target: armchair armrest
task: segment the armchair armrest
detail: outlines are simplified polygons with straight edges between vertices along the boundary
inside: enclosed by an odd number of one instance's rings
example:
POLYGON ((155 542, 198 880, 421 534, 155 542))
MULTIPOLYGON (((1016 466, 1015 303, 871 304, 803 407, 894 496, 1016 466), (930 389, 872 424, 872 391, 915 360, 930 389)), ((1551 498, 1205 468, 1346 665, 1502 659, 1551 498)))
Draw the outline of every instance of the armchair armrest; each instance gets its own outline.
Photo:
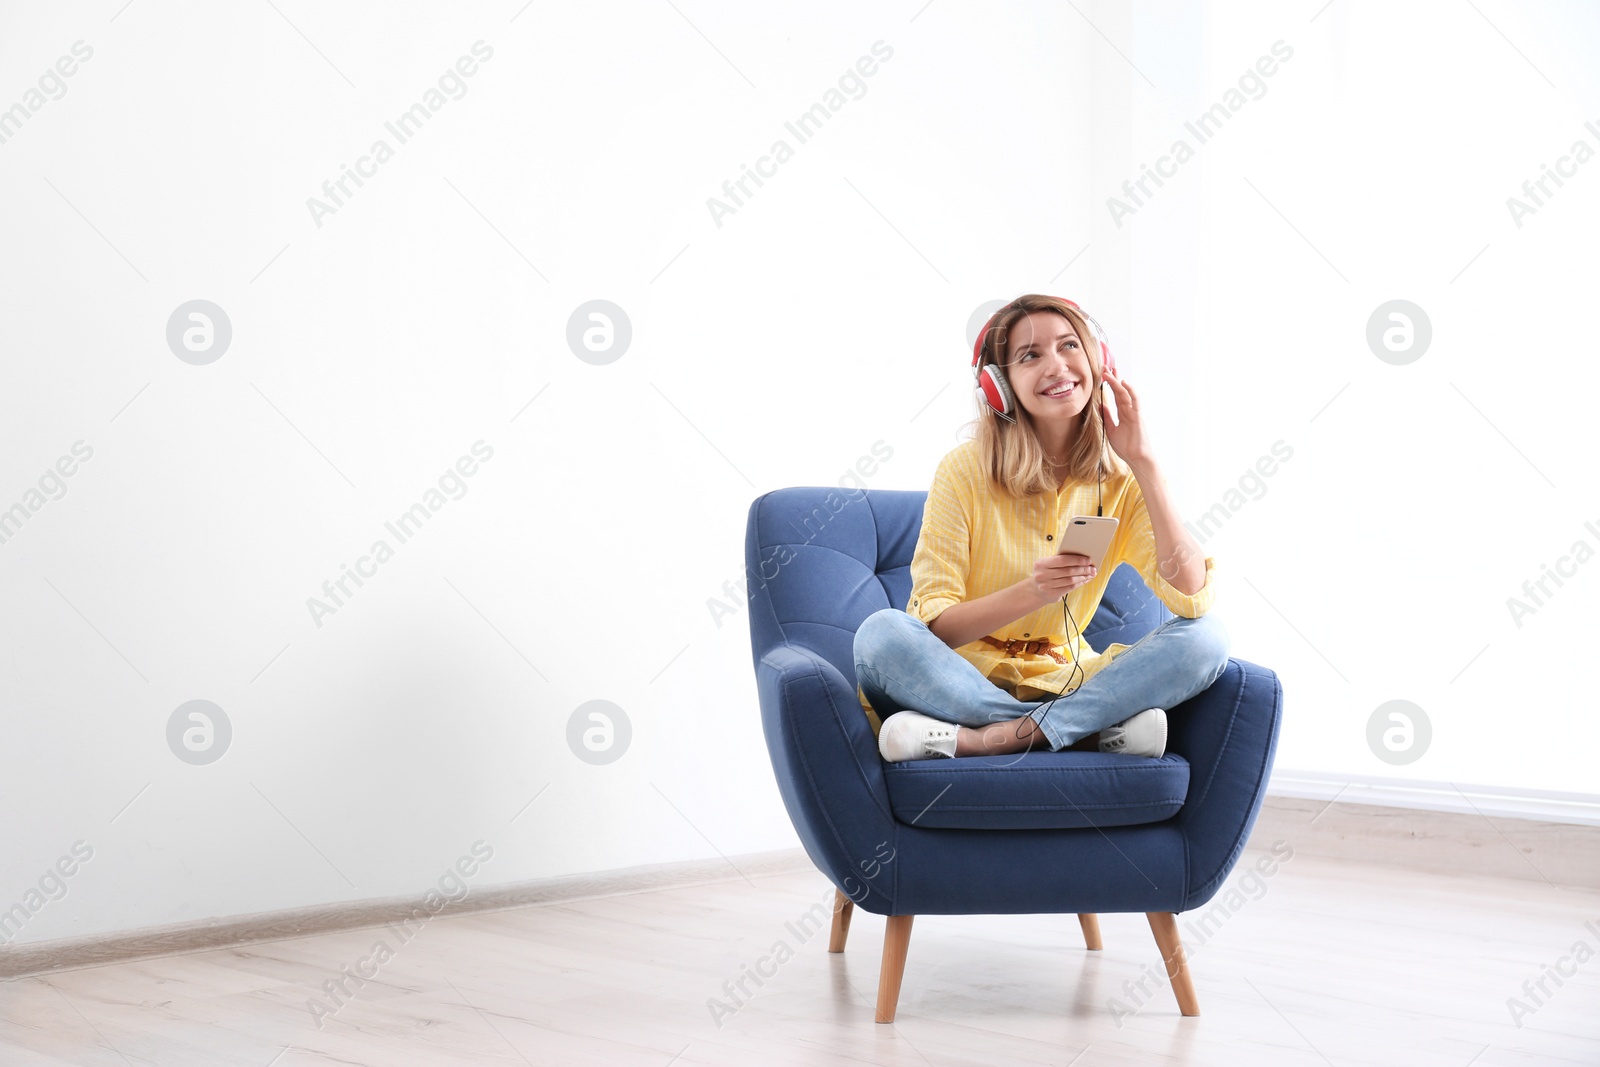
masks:
POLYGON ((847 681, 833 664, 809 648, 791 642, 772 647, 760 658, 756 673, 764 733, 783 801, 810 858, 849 898, 869 912, 888 915, 899 865, 887 862, 896 847, 897 826, 891 810, 881 757, 852 682, 847 681))
POLYGON ((1184 757, 1192 767, 1186 802, 1175 819, 1188 841, 1188 880, 1184 911, 1202 905, 1216 893, 1243 849, 1264 797, 1279 733, 1283 697, 1280 679, 1272 670, 1234 657, 1212 687, 1169 712, 1168 750, 1184 757))

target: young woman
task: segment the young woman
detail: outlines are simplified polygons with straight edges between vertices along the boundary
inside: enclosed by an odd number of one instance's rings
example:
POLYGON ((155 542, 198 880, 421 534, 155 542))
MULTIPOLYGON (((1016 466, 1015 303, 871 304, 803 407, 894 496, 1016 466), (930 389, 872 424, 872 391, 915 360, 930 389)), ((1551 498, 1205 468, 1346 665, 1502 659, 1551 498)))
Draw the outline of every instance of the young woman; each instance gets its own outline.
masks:
POLYGON ((1065 299, 1031 293, 1011 301, 992 316, 974 347, 974 369, 981 375, 977 433, 946 455, 936 469, 910 571, 913 584, 906 609, 881 609, 863 621, 853 640, 860 701, 878 731, 880 754, 889 762, 1073 747, 1160 758, 1166 750, 1166 710, 1207 689, 1227 667, 1229 642, 1225 627, 1207 612, 1214 600, 1213 557, 1203 557, 1174 510, 1146 433, 1138 395, 1107 360, 1099 324, 1065 299), (1110 575, 1122 561, 1131 564, 1175 616, 1131 646, 1114 643, 1098 654, 1081 638, 1081 627, 1094 616, 1110 575), (1083 556, 1055 551, 1072 517, 1102 514, 1118 517, 1117 532, 1098 570, 1083 556), (1113 394, 1118 421, 1112 422, 1101 389, 1113 394))

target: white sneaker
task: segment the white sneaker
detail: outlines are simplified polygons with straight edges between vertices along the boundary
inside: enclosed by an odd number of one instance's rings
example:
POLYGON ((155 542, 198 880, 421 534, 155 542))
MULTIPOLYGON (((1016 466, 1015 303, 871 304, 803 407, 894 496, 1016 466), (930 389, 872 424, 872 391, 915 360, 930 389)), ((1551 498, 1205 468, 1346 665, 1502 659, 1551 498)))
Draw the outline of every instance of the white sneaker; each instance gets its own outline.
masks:
POLYGON ((1122 723, 1106 728, 1100 732, 1099 750, 1103 752, 1159 758, 1164 755, 1168 732, 1165 712, 1159 708, 1151 708, 1137 714, 1122 723))
POLYGON ((891 715, 882 723, 878 739, 880 754, 885 761, 890 763, 941 757, 954 758, 958 726, 911 710, 904 710, 891 715))

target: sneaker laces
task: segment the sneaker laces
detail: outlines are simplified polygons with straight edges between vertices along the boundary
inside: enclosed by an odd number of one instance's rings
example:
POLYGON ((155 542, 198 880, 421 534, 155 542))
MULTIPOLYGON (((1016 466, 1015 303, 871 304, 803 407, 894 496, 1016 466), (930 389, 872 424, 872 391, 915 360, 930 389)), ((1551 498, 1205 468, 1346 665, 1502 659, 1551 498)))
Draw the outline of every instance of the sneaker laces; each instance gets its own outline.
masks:
POLYGON ((948 759, 948 754, 935 743, 947 741, 957 736, 954 727, 930 729, 923 737, 923 748, 924 754, 948 759))

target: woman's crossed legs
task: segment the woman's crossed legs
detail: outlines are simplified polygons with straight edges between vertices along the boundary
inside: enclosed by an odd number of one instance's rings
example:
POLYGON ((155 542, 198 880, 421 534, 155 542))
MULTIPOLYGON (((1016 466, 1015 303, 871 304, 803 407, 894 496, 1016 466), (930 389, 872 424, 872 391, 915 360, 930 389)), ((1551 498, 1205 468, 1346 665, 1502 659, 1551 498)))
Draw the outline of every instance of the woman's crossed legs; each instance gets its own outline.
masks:
POLYGON ((1098 732, 1148 708, 1169 709, 1207 689, 1227 667, 1230 640, 1224 625, 1213 615, 1190 618, 1175 615, 1112 659, 1067 696, 1030 701, 1018 699, 985 677, 976 667, 934 635, 924 622, 899 609, 885 608, 865 618, 855 634, 853 654, 859 685, 881 720, 907 708, 959 726, 955 755, 1006 754, 1034 747, 1092 747, 1098 732))

